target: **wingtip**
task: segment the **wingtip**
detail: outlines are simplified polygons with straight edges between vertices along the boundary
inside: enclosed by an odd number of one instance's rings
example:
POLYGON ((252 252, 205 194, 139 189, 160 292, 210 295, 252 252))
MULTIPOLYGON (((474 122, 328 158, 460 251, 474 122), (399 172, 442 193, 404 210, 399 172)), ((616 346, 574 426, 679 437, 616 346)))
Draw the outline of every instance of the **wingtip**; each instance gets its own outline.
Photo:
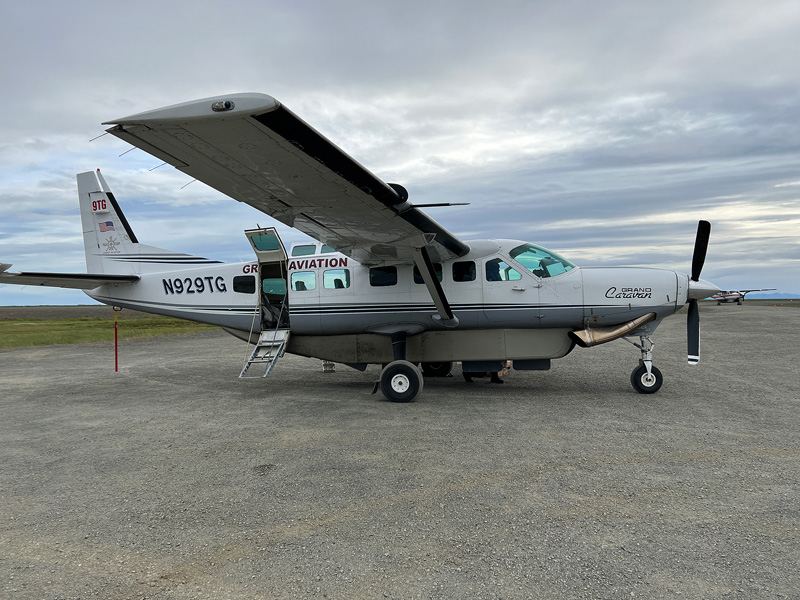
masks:
POLYGON ((264 94, 250 92, 209 97, 171 105, 103 122, 102 125, 139 125, 151 122, 174 122, 224 118, 235 116, 245 116, 258 113, 272 111, 281 106, 280 102, 271 96, 264 94), (222 101, 229 101, 232 107, 221 112, 214 110, 211 106, 222 101))

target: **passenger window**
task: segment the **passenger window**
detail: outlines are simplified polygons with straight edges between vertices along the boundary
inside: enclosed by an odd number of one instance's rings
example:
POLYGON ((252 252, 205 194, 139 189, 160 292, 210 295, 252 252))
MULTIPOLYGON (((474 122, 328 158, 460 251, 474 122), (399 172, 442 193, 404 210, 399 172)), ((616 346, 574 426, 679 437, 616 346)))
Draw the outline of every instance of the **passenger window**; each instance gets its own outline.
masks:
POLYGON ((375 267, 371 268, 369 273, 370 281, 370 285, 374 287, 392 286, 396 285, 398 280, 397 275, 397 268, 394 266, 384 266, 382 267, 375 267))
POLYGON ((350 287, 350 273, 349 269, 338 269, 336 270, 328 270, 323 272, 323 287, 326 289, 344 289, 350 287))
POLYGON ((264 278, 262 281, 262 293, 282 296, 286 294, 286 281, 282 278, 264 278))
POLYGON ((499 258, 496 258, 486 262, 486 281, 513 281, 521 279, 521 274, 499 258))
MULTIPOLYGON (((424 281, 420 272, 418 268, 414 265, 413 274, 413 279, 415 284, 423 284, 424 281)), ((441 263, 434 263, 433 265, 434 269, 437 279, 441 282, 443 277, 443 271, 441 263)))
POLYGON ((462 261, 453 263, 452 272, 454 282, 465 282, 474 281, 476 278, 476 267, 474 261, 462 261))
POLYGON ((292 257, 301 256, 305 256, 312 255, 316 254, 316 245, 300 245, 292 248, 291 255, 292 257))
POLYGON ((244 276, 235 276, 233 279, 233 288, 234 292, 248 294, 253 294, 256 290, 256 285, 255 276, 249 275, 244 276))
POLYGON ((291 276, 291 280, 292 290, 297 291, 303 291, 314 290, 316 286, 316 279, 314 271, 308 271, 306 272, 294 272, 291 276))

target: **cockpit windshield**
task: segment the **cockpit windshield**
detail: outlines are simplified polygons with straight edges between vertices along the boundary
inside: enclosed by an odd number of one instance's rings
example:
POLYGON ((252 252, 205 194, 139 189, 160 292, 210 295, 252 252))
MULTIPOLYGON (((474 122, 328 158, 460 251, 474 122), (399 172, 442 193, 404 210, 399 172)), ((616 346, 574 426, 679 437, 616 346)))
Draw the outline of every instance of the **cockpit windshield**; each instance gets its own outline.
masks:
POLYGON ((574 264, 557 254, 541 247, 530 243, 526 243, 515 248, 510 253, 510 257, 526 268, 534 275, 538 277, 543 278, 559 275, 576 267, 574 264))

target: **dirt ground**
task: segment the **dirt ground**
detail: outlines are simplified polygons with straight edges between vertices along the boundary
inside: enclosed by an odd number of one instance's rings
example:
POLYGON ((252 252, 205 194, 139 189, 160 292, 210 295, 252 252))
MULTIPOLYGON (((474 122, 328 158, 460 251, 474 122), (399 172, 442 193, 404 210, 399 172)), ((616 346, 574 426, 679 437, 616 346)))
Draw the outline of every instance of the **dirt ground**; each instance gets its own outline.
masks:
POLYGON ((503 385, 464 382, 457 366, 452 377, 426 380, 422 397, 413 404, 392 404, 371 393, 378 369, 361 373, 337 364, 336 373, 323 373, 320 361, 286 356, 267 379, 236 379, 248 346, 220 331, 133 340, 120 347, 121 372, 114 374, 112 345, 103 343, 0 350, 0 597, 23 600, 109 599, 426 598, 710 598, 767 599, 800 597, 800 390, 791 334, 800 330, 800 309, 748 304, 701 307, 702 360, 696 368, 686 365, 685 317, 668 318, 655 334, 655 361, 666 377, 662 389, 652 397, 635 394, 628 380, 639 353, 624 341, 572 352, 546 372, 511 371, 503 385))

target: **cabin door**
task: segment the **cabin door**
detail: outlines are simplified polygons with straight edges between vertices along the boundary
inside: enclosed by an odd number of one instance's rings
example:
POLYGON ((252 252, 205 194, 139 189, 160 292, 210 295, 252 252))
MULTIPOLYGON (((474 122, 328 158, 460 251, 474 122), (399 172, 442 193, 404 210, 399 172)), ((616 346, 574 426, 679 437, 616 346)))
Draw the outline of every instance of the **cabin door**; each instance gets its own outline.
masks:
POLYGON ((493 326, 503 328, 534 328, 540 326, 541 314, 539 303, 539 285, 531 274, 519 271, 509 264, 504 257, 500 256, 483 261, 483 273, 480 274, 483 280, 484 311, 486 318, 493 326))
POLYGON ((275 228, 260 228, 244 231, 256 255, 259 265, 257 281, 257 287, 261 317, 261 330, 274 329, 290 329, 287 277, 287 254, 275 228))

